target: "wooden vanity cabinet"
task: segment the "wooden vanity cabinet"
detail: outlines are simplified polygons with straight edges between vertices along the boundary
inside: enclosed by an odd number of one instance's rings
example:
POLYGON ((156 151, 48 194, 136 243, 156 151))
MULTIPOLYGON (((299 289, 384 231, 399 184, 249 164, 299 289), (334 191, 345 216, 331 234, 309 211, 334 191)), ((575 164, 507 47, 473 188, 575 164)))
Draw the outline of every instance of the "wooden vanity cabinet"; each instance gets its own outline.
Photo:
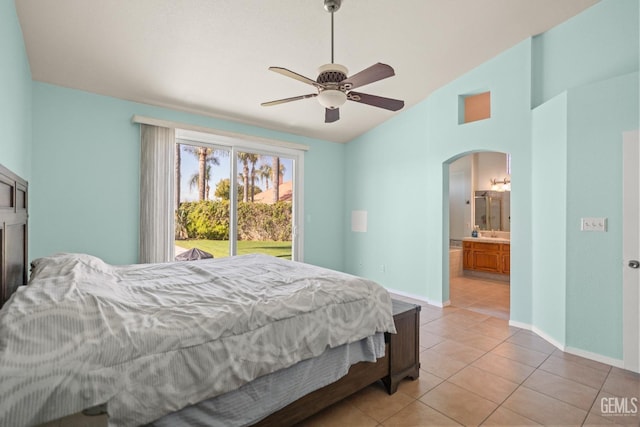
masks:
POLYGON ((486 242, 463 241, 463 269, 478 271, 501 274, 510 274, 510 244, 486 242))
POLYGON ((501 257, 501 273, 506 274, 510 274, 510 244, 501 244, 501 251, 500 249, 501 257))

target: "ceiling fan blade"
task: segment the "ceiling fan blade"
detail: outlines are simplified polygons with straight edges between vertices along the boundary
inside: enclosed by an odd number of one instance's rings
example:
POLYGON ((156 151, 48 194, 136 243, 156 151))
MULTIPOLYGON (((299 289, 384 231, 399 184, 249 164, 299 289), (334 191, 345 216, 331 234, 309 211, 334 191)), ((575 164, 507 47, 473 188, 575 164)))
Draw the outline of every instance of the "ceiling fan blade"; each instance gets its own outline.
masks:
POLYGON ((345 85, 346 90, 348 90, 366 85, 395 75, 393 68, 386 64, 378 63, 369 67, 342 81, 340 85, 345 85))
POLYGON ((281 67, 269 67, 269 70, 273 71, 280 74, 297 80, 311 85, 318 88, 323 88, 325 86, 311 79, 289 70, 281 67))
POLYGON ((293 97, 267 102, 261 103, 261 106, 271 106, 289 102, 304 99, 310 98, 318 96, 318 94, 313 93, 315 94, 310 94, 293 97))
POLYGON ((338 108, 332 109, 326 108, 325 111, 325 123, 331 123, 337 121, 340 117, 338 108))
POLYGON ((398 111, 404 107, 404 101, 362 93, 352 91, 348 93, 348 98, 349 100, 374 106, 385 109, 393 111, 398 111))

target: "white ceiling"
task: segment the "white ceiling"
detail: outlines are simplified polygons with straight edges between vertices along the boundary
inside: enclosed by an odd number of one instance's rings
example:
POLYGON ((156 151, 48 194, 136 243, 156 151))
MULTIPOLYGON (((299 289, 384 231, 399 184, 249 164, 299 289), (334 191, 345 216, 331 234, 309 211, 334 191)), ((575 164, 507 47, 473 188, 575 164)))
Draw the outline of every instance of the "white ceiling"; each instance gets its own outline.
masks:
MULTIPOLYGON (((270 107, 260 107, 261 102, 315 92, 313 87, 267 70, 270 65, 284 67, 315 80, 320 65, 330 62, 330 14, 325 11, 321 0, 15 0, 34 80, 149 104, 242 122, 270 129, 338 142, 346 142, 401 112, 392 112, 350 101, 341 108, 341 118, 337 123, 324 124, 324 110, 314 98, 270 107)), ((357 89, 362 92, 404 100, 406 109, 426 98, 433 91, 530 36, 546 31, 594 4, 597 0, 345 0, 335 16, 335 62, 345 65, 351 75, 377 62, 389 63, 395 70, 396 76, 357 89)))

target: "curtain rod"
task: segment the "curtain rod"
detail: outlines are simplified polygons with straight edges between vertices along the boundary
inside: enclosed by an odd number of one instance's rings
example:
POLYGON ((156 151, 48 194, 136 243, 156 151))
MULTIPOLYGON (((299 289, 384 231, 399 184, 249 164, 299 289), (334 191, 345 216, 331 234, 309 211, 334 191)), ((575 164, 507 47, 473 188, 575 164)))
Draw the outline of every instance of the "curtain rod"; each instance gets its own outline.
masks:
POLYGON ((227 131, 201 126, 160 119, 153 118, 139 115, 133 115, 132 118, 133 123, 185 130, 194 131, 245 141, 262 143, 273 146, 307 151, 311 148, 306 145, 302 144, 272 139, 245 134, 227 131))

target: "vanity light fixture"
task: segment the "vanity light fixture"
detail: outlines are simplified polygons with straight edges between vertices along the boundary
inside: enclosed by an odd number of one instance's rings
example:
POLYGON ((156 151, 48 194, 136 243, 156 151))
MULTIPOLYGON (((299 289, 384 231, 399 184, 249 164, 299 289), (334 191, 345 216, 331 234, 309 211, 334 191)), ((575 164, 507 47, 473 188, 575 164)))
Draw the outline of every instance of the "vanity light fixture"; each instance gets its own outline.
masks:
POLYGON ((500 180, 496 178, 490 180, 491 184, 491 189, 495 191, 511 191, 510 178, 506 177, 504 179, 500 180))

